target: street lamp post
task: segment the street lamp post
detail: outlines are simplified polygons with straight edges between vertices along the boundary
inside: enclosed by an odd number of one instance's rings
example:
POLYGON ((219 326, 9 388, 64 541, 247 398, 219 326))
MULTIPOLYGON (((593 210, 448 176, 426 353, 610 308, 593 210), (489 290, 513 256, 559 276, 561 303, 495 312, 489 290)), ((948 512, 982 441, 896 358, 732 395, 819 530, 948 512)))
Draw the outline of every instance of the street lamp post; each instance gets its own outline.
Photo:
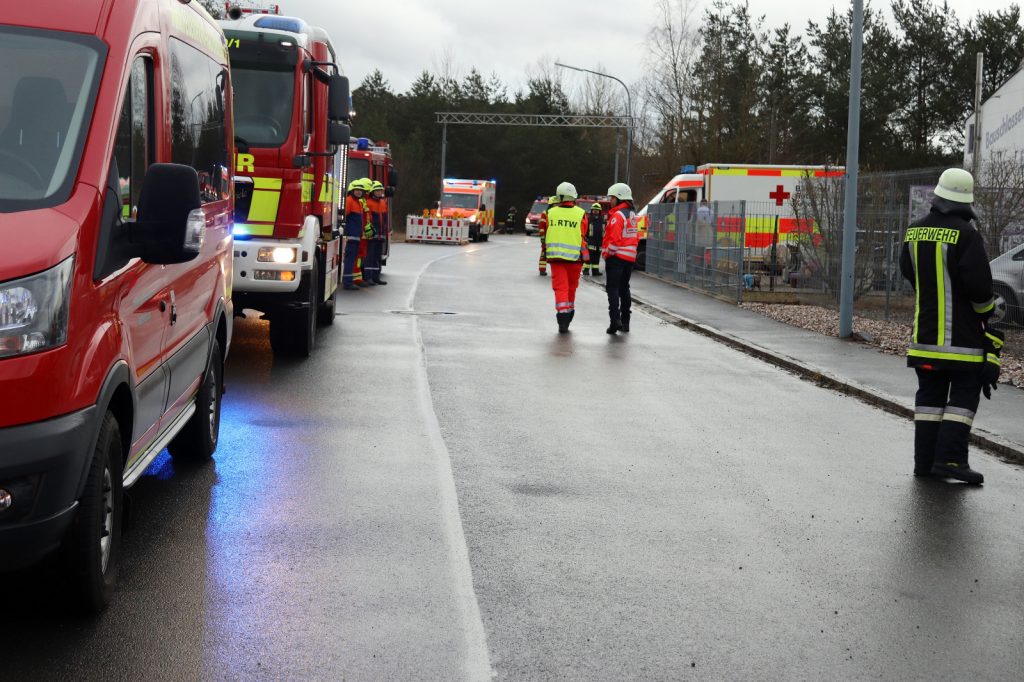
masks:
POLYGON ((629 184, 630 178, 633 123, 632 116, 631 95, 628 86, 620 79, 608 74, 555 62, 555 66, 596 75, 614 80, 624 87, 627 97, 627 117, 629 121, 627 128, 627 153, 625 169, 625 173, 626 183, 629 184))

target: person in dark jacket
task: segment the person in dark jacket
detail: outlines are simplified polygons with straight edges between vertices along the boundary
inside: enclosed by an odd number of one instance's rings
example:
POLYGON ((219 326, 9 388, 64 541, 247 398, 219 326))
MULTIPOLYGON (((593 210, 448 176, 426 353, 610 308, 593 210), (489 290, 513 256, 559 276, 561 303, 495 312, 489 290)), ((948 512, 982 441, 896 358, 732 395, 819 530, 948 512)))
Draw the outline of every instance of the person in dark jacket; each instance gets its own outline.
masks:
POLYGON ((592 204, 588 220, 588 230, 587 241, 589 253, 589 261, 584 264, 583 275, 601 276, 600 263, 601 246, 603 241, 605 217, 602 213, 602 205, 596 202, 592 204))
POLYGON ((987 399, 998 382, 1002 333, 993 328, 991 317, 995 309, 991 272, 983 241, 973 225, 973 176, 963 169, 951 168, 941 174, 929 214, 906 228, 900 263, 902 273, 915 288, 916 300, 913 334, 908 351, 908 365, 916 370, 919 386, 915 401, 915 475, 949 477, 974 484, 983 484, 983 475, 968 466, 968 438, 983 390, 987 399))

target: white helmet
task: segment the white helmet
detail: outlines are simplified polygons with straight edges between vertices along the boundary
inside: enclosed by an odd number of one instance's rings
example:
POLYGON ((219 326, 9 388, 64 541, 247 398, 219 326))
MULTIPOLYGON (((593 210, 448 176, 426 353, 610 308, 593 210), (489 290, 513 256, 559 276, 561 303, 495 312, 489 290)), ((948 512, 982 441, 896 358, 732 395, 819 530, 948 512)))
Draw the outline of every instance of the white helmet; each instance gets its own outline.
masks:
POLYGON ((934 191, 934 195, 954 202, 970 204, 974 201, 973 191, 974 187, 974 179, 970 172, 959 168, 950 168, 943 172, 934 191))
POLYGON ((568 182, 563 182, 556 188, 556 195, 557 195, 564 200, 569 199, 576 200, 578 197, 577 191, 574 185, 568 182))
POLYGON ((631 189, 626 183, 616 183, 608 188, 608 195, 618 199, 621 201, 633 201, 631 189))

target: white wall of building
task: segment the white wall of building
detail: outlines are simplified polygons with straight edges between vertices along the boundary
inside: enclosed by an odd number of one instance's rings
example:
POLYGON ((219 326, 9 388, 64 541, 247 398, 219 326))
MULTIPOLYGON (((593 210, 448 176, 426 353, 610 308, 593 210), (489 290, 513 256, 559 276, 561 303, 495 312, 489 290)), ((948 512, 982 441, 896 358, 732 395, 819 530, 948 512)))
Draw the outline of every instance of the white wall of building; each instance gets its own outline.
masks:
MULTIPOLYGON (((1024 69, 1020 69, 1005 83, 982 105, 980 159, 983 162, 991 158, 994 153, 1004 152, 1013 154, 1024 150, 1024 69)), ((968 168, 972 167, 974 156, 973 141, 974 115, 972 114, 965 123, 965 143, 964 165, 968 168)))

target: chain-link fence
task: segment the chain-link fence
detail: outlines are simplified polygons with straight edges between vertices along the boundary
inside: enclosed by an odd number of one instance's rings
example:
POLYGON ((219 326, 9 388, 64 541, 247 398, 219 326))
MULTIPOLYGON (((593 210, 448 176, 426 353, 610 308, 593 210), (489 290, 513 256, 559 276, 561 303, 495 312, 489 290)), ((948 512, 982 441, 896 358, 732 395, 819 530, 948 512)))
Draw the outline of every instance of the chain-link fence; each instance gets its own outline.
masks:
MULTIPOLYGON (((654 204, 647 208, 646 270, 651 274, 736 302, 794 303, 838 306, 841 285, 844 209, 842 178, 816 178, 805 180, 788 203, 750 201, 654 204)), ((905 226, 925 215, 929 209, 933 190, 944 168, 929 168, 907 171, 862 174, 859 185, 858 218, 854 264, 854 305, 856 314, 877 319, 911 319, 915 302, 912 288, 902 275, 899 264, 905 226)), ((993 265, 997 293, 1006 297, 1010 318, 1024 323, 1024 251, 1015 251, 993 265)), ((1004 247, 1015 248, 1024 237, 1014 228, 1003 229, 998 237, 988 237, 990 257, 998 256, 1004 247)), ((987 189, 989 200, 995 190, 987 189)))

